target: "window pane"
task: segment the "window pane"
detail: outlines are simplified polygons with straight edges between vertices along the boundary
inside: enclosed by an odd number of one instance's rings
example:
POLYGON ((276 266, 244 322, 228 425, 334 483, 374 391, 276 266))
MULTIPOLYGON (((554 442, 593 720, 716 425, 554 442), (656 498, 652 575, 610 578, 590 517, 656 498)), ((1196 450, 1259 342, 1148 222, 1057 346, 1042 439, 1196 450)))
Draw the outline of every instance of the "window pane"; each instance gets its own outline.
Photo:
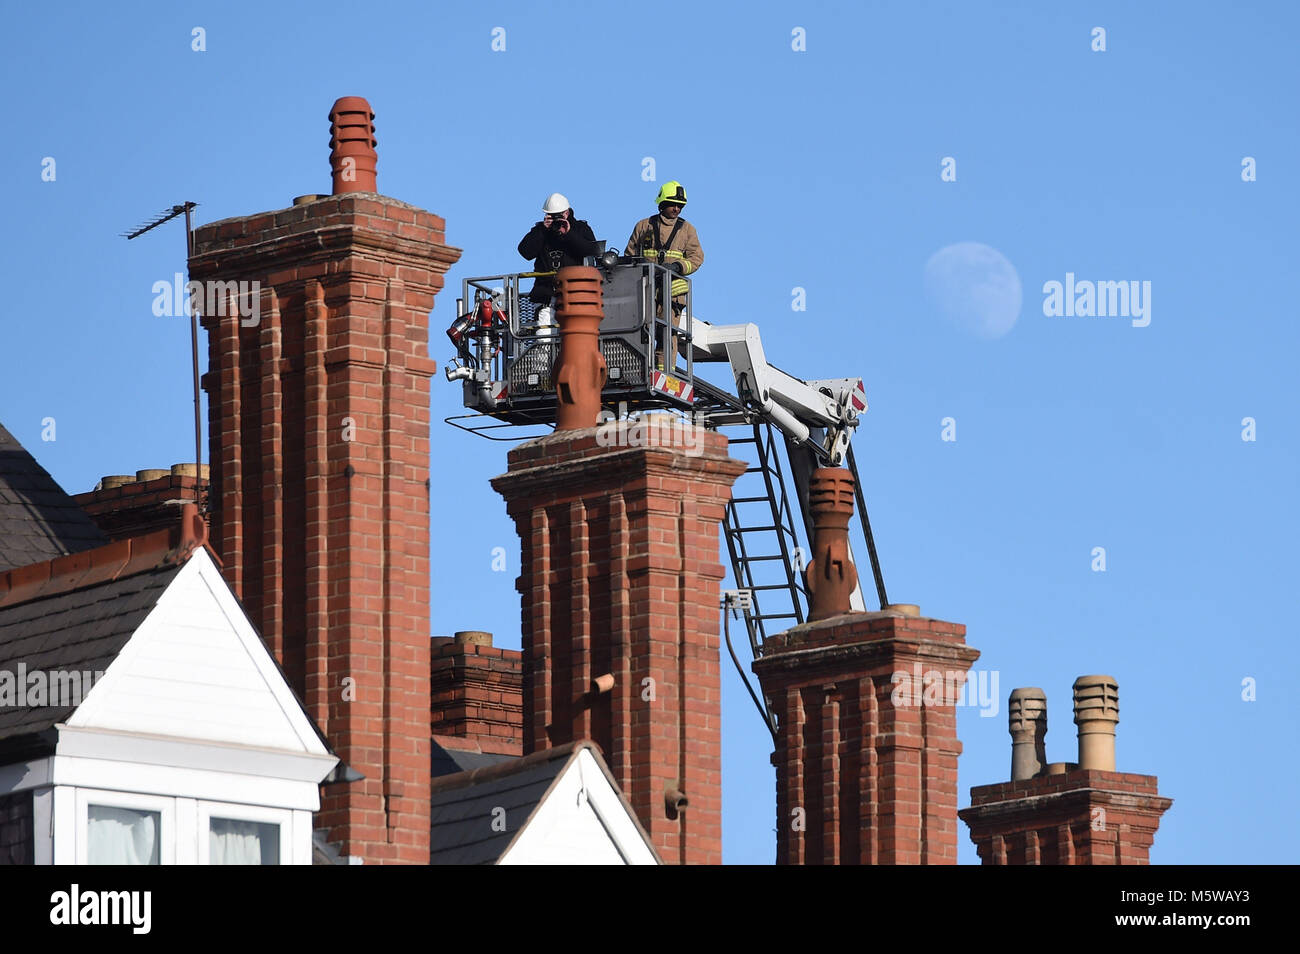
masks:
POLYGON ((160 813, 92 804, 88 806, 88 863, 98 865, 160 865, 160 813))
POLYGON ((213 865, 279 865, 279 826, 275 824, 211 817, 210 822, 210 842, 209 863, 213 865))

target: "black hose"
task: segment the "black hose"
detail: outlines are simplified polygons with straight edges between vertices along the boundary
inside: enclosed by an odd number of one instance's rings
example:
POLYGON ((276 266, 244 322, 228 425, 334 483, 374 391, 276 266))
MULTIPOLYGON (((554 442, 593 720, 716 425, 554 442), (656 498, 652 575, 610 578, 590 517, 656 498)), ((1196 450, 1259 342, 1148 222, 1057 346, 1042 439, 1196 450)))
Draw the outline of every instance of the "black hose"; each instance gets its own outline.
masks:
POLYGON ((724 602, 722 610, 724 629, 724 637, 729 653, 738 673, 757 709, 765 725, 772 737, 775 746, 777 742, 777 734, 770 721, 765 709, 755 693, 741 665, 732 645, 729 633, 729 625, 728 606, 724 602))

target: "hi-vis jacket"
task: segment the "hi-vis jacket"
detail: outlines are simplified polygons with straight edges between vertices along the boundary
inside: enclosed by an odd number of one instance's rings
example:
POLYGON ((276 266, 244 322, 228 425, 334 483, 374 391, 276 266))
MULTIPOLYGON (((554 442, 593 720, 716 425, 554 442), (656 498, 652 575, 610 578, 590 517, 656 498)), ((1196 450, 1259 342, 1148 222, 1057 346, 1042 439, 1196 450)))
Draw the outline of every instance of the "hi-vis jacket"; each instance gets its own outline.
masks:
MULTIPOLYGON (((656 214, 636 224, 624 252, 625 256, 639 256, 666 264, 676 261, 681 261, 684 275, 692 274, 703 264, 704 255, 694 226, 679 216, 670 226, 656 214)), ((671 291, 674 296, 684 295, 688 287, 685 281, 673 279, 671 291)))

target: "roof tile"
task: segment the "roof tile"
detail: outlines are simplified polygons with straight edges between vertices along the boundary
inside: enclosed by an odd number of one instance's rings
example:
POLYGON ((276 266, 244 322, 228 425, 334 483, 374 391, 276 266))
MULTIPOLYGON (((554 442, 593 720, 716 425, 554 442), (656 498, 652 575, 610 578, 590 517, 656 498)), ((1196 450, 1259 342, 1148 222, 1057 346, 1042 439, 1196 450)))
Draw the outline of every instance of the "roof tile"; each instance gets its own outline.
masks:
POLYGON ((82 511, 11 433, 0 424, 0 571, 27 565, 103 545, 107 539, 86 513, 82 511))
MULTIPOLYGON (((105 670, 129 640, 183 564, 163 564, 132 576, 0 608, 0 673, 9 673, 15 681, 20 673, 95 672, 105 670)), ((76 706, 0 705, 0 764, 4 763, 6 743, 47 730, 73 713, 76 706)))

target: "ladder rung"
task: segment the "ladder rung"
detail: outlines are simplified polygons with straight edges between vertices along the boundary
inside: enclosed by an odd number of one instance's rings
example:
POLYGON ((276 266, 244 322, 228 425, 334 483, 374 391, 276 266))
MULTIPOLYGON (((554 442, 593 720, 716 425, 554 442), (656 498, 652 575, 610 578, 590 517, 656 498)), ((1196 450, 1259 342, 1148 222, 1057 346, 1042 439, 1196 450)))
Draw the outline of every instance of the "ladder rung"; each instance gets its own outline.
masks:
POLYGON ((774 555, 770 556, 750 556, 743 558, 740 562, 746 563, 753 562, 778 561, 782 561, 786 558, 780 555, 774 555))
POLYGON ((771 525, 769 526, 763 526, 743 528, 741 527, 734 528, 731 532, 736 533, 768 532, 775 531, 779 528, 775 525, 771 525))

